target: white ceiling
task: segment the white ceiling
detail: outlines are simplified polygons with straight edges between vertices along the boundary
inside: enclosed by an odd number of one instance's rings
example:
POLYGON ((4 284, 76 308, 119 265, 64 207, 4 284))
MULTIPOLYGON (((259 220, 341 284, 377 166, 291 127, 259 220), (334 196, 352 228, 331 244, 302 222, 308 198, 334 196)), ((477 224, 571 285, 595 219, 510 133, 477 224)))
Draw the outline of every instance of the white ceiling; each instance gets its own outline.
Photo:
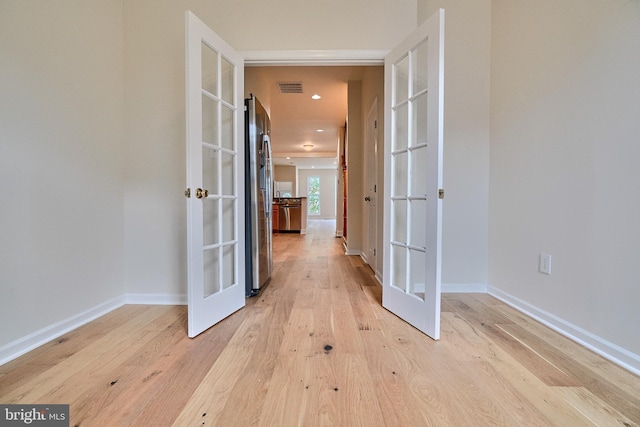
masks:
POLYGON ((295 165, 301 168, 337 168, 336 154, 340 130, 344 127, 347 115, 347 81, 352 80, 360 80, 365 70, 364 66, 264 66, 252 68, 252 72, 257 72, 270 88, 270 110, 272 150, 275 164, 295 165), (282 94, 277 83, 282 82, 302 82, 303 93, 282 94), (304 149, 303 144, 312 144, 313 148, 309 152, 304 149), (316 101, 310 97, 318 93, 322 98, 316 101), (316 132, 320 128, 324 132, 316 132))

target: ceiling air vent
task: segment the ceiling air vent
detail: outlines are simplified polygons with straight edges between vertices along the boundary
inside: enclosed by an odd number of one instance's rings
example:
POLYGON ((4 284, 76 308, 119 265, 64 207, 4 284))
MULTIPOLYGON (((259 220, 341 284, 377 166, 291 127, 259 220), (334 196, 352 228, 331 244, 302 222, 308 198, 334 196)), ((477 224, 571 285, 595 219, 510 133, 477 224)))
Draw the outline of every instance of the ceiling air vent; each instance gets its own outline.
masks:
POLYGON ((281 93, 285 94, 294 93, 303 93, 303 89, 302 82, 279 82, 278 85, 281 93))

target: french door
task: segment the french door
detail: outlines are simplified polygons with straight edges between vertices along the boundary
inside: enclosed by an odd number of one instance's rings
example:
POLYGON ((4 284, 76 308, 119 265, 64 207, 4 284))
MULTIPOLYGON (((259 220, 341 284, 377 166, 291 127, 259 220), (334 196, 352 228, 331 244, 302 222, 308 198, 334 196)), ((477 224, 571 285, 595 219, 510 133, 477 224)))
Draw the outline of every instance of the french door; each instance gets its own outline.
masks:
MULTIPOLYGON (((430 18, 385 58, 385 145, 384 254, 383 306, 434 339, 439 339, 440 318, 441 226, 443 115, 443 36, 444 10, 430 18)), ((187 38, 186 59, 187 100, 186 105, 187 155, 188 301, 189 336, 193 337, 244 306, 245 290, 244 240, 243 127, 244 59, 193 14, 186 12, 187 38)))
POLYGON ((188 335, 192 338, 245 305, 244 224, 244 160, 244 58, 188 10, 185 15, 186 23, 186 109, 187 173, 187 238, 188 278, 188 335))
POLYGON ((444 10, 439 10, 389 54, 385 59, 385 170, 383 306, 435 340, 440 338, 441 252, 441 207, 442 203, 443 99, 444 10))

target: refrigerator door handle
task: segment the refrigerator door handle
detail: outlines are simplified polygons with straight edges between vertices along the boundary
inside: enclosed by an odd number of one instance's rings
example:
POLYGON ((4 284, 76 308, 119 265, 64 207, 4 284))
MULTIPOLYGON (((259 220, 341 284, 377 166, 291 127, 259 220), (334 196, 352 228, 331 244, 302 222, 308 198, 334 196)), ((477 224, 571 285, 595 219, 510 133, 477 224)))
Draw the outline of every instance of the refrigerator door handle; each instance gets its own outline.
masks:
POLYGON ((270 139, 268 134, 263 134, 262 139, 261 150, 264 161, 265 172, 265 192, 268 197, 264 197, 264 211, 267 213, 266 216, 269 217, 271 216, 272 205, 273 201, 272 194, 272 165, 270 139))
POLYGON ((291 228, 290 218, 290 214, 289 209, 291 208, 286 207, 284 208, 285 220, 285 230, 290 230, 291 228))

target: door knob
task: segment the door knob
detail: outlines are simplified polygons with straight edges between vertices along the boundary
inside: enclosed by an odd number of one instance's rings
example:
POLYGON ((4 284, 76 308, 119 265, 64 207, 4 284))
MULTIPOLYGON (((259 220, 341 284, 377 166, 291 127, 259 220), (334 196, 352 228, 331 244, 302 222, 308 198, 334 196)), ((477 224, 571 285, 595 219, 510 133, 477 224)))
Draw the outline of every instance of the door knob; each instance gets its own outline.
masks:
POLYGON ((200 199, 204 197, 205 199, 208 195, 208 190, 199 188, 197 188, 196 191, 196 198, 200 199))

